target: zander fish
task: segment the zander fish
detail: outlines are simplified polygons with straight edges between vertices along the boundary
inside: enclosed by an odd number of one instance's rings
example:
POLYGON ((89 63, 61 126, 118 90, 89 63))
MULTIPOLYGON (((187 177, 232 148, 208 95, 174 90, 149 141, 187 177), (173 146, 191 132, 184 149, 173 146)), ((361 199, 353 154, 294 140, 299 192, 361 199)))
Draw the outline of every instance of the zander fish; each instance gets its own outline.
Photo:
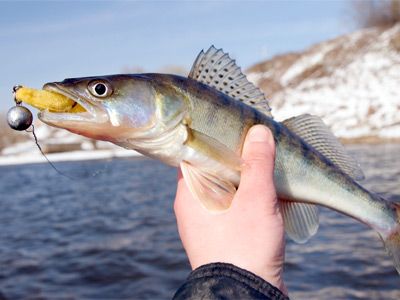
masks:
POLYGON ((240 181, 241 155, 242 146, 248 129, 255 124, 264 124, 272 131, 276 145, 275 183, 288 236, 297 242, 304 242, 317 232, 319 222, 317 205, 322 205, 357 219, 377 231, 394 262, 396 269, 400 273, 400 205, 386 201, 377 195, 368 191, 356 182, 364 177, 357 164, 346 153, 344 148, 318 117, 305 114, 280 122, 273 120, 268 103, 260 90, 248 81, 235 62, 226 53, 213 47, 199 53, 188 77, 163 74, 127 74, 70 79, 45 84, 42 92, 22 88, 16 92, 16 98, 40 109, 39 118, 45 123, 88 137, 111 142, 128 149, 132 149, 176 167, 181 167, 184 178, 192 194, 209 210, 220 211, 228 208, 240 181))

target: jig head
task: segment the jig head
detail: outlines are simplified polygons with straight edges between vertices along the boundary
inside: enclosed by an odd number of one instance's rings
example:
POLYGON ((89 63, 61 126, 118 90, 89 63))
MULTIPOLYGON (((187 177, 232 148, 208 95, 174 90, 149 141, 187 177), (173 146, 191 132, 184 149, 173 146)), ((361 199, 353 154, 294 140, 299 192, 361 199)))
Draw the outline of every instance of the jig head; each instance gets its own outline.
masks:
POLYGON ((32 125, 33 117, 31 112, 28 108, 24 107, 21 105, 21 101, 17 100, 16 95, 17 90, 23 86, 17 85, 13 87, 14 102, 15 100, 16 105, 9 110, 7 114, 7 120, 8 124, 11 128, 15 130, 22 131, 27 129, 32 125))

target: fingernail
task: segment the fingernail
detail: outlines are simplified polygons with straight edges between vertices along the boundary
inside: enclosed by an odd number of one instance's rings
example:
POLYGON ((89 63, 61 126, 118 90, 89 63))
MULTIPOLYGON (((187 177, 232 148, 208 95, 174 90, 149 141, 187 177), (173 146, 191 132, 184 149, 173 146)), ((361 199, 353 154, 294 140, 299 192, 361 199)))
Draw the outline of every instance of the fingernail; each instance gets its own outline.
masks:
POLYGON ((269 129, 263 125, 254 125, 250 130, 248 136, 248 138, 250 142, 268 142, 271 138, 271 133, 269 129))

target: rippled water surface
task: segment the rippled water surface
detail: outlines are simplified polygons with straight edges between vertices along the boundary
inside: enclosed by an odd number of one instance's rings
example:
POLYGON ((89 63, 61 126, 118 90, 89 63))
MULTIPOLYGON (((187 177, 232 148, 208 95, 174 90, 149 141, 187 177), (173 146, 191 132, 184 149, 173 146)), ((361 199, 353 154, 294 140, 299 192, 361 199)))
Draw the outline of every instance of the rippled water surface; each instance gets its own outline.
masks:
MULTIPOLYGON (((178 237, 172 207, 175 190, 176 171, 155 161, 122 159, 122 160, 57 163, 58 167, 64 172, 79 179, 72 181, 58 175, 46 164, 0 167, 0 291, 4 299, 170 299, 190 270, 178 237)), ((400 299, 400 280, 375 233, 357 222, 335 212, 323 209, 321 213, 321 225, 318 234, 305 245, 298 245, 288 240, 286 252, 287 259, 285 277, 292 299, 400 299)), ((392 201, 400 201, 400 145, 395 145, 375 146, 350 146, 351 153, 358 158, 368 178, 362 184, 392 201)))

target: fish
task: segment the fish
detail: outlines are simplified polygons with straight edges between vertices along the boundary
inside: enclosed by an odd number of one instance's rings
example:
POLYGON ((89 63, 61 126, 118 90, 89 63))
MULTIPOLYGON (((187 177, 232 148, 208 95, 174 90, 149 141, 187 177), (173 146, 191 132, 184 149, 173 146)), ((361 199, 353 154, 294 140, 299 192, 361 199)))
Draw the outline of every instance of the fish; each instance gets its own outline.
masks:
POLYGON ((25 90, 17 91, 16 98, 38 108, 40 120, 48 125, 65 129, 77 134, 99 140, 108 141, 122 147, 135 150, 151 158, 159 160, 169 165, 181 168, 184 179, 194 197, 199 200, 206 209, 214 213, 222 212, 229 208, 240 181, 242 147, 248 130, 254 125, 262 124, 268 127, 273 135, 276 147, 274 180, 287 235, 297 243, 304 243, 317 233, 319 225, 318 206, 324 206, 351 217, 367 225, 377 232, 393 262, 395 268, 400 274, 400 204, 388 201, 361 186, 359 182, 364 176, 358 164, 346 151, 344 147, 319 117, 308 114, 299 115, 280 122, 274 120, 269 104, 263 92, 248 80, 234 60, 222 50, 212 46, 206 51, 202 50, 197 57, 187 77, 170 74, 147 73, 141 74, 123 74, 65 79, 60 82, 45 83, 42 93, 25 90), (55 103, 51 105, 50 96, 54 95, 55 103))

